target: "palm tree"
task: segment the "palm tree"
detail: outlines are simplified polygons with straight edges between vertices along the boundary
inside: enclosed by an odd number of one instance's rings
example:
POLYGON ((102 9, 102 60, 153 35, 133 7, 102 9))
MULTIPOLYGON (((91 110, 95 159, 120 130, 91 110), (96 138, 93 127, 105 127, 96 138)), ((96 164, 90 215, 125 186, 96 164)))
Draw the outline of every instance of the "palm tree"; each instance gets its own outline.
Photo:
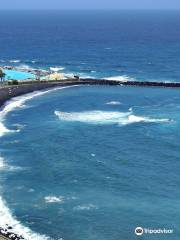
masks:
POLYGON ((0 78, 2 82, 3 80, 4 79, 6 74, 4 73, 2 69, 0 69, 0 78))

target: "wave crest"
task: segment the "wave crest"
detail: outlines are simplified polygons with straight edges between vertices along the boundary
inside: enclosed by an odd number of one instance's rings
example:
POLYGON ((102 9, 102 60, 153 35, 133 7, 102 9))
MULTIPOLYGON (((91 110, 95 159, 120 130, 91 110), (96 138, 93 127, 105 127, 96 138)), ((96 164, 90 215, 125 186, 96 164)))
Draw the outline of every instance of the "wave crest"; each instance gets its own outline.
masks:
POLYGON ((2 170, 3 169, 5 165, 4 164, 4 160, 0 155, 0 170, 2 170))
POLYGON ((122 103, 118 101, 109 101, 111 102, 107 102, 106 105, 121 105, 122 103))
POLYGON ((171 120, 167 119, 158 119, 140 116, 137 116, 132 113, 132 111, 126 112, 122 112, 102 111, 94 111, 76 112, 72 112, 70 113, 66 112, 54 111, 55 115, 61 120, 63 121, 74 122, 81 122, 91 124, 111 124, 126 125, 130 124, 143 122, 144 123, 155 123, 168 122, 171 120))
POLYGON ((102 79, 108 80, 119 81, 124 82, 131 81, 135 80, 133 78, 129 77, 126 75, 119 75, 121 76, 116 76, 106 77, 102 79))
POLYGON ((11 60, 8 62, 13 63, 20 63, 22 61, 20 60, 16 59, 18 60, 14 59, 16 60, 11 60))
POLYGON ((64 197, 62 196, 57 197, 55 196, 48 196, 44 198, 46 203, 64 203, 64 197))
POLYGON ((64 70, 66 68, 62 67, 50 67, 50 70, 54 72, 58 72, 64 70))

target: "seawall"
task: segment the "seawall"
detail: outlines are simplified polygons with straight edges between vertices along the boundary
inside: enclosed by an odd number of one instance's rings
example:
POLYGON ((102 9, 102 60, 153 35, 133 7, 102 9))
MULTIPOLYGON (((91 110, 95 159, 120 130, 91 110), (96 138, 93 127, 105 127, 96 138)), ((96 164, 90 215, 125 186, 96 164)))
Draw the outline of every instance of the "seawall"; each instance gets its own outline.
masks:
POLYGON ((39 90, 60 86, 81 85, 114 85, 129 86, 150 87, 163 87, 180 88, 180 82, 178 83, 154 82, 130 81, 124 82, 112 80, 88 79, 73 80, 69 79, 71 80, 61 80, 52 82, 35 82, 35 81, 19 83, 18 85, 0 85, 0 106, 2 106, 5 102, 13 97, 39 90))
POLYGON ((13 97, 14 97, 28 93, 39 90, 60 86, 65 86, 77 84, 75 81, 59 81, 55 82, 51 82, 53 83, 45 82, 37 82, 29 83, 25 84, 25 83, 17 85, 7 85, 0 87, 0 106, 2 106, 5 102, 13 97))

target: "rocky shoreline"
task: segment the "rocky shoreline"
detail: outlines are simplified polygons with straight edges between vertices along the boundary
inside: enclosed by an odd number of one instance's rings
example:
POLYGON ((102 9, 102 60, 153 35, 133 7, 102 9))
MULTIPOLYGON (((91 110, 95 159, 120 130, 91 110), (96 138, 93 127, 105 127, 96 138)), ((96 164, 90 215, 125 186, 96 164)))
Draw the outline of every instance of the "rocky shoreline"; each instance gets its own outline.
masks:
POLYGON ((0 240, 23 240, 25 239, 21 236, 13 233, 12 231, 12 227, 7 225, 6 229, 0 227, 0 240))

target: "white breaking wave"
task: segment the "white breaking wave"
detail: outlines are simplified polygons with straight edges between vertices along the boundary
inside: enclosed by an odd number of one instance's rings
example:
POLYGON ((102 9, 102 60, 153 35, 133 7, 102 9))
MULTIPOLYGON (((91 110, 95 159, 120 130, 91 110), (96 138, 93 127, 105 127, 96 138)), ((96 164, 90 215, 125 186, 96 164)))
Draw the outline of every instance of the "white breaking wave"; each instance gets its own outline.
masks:
MULTIPOLYGON (((25 61, 18 59, 5 60, 1 59, 0 62, 5 63, 5 62, 10 63, 22 63, 22 67, 23 65, 24 67, 23 62, 26 63, 35 63, 38 61, 36 60, 23 60, 25 61)), ((25 64, 26 69, 28 65, 25 64)))
POLYGON ((1 171, 4 167, 4 160, 0 155, 0 169, 1 171))
POLYGON ((102 78, 106 80, 120 81, 123 82, 131 81, 135 80, 125 75, 120 75, 122 76, 114 76, 102 78))
POLYGON ((49 195, 51 196, 46 196, 44 199, 46 203, 60 203, 61 204, 65 202, 66 201, 78 200, 76 199, 78 198, 74 196, 70 197, 58 196, 49 195))
POLYGON ((122 103, 118 101, 109 101, 111 102, 107 102, 106 105, 121 105, 122 103))
POLYGON ((0 123, 0 137, 1 137, 6 133, 10 132, 10 130, 5 127, 1 121, 0 123))
POLYGON ((65 69, 64 67, 50 67, 50 70, 54 72, 56 72, 61 71, 65 69))
POLYGON ((127 124, 142 122, 149 123, 160 123, 165 122, 163 123, 167 122, 165 123, 172 121, 169 119, 160 119, 145 117, 137 116, 133 115, 129 115, 128 119, 128 123, 127 124))
POLYGON ((3 200, 1 196, 0 199, 0 225, 1 227, 6 229, 7 227, 7 225, 12 227, 11 231, 18 235, 22 236, 27 240, 50 240, 50 238, 44 235, 40 235, 36 233, 35 233, 28 228, 21 225, 21 223, 14 217, 12 215, 10 211, 6 205, 6 204, 3 200))
POLYGON ((57 196, 59 197, 53 196, 48 196, 44 198, 46 203, 64 203, 64 199, 65 200, 63 196, 57 196))
POLYGON ((17 59, 12 60, 14 59, 10 60, 5 60, 1 59, 0 62, 5 63, 5 62, 8 63, 8 62, 11 63, 20 63, 22 61, 17 59))
POLYGON ((75 112, 67 113, 69 112, 64 112, 56 111, 54 112, 57 117, 61 120, 71 122, 81 122, 91 124, 102 124, 100 125, 107 124, 129 125, 128 124, 143 122, 146 123, 153 123, 168 122, 171 120, 167 119, 157 119, 146 117, 133 115, 132 111, 126 112, 119 112, 105 111, 101 111, 96 110, 96 111, 75 112))
POLYGON ((93 153, 92 154, 91 152, 91 156, 94 157, 97 155, 93 153))
POLYGON ((20 63, 22 61, 20 60, 11 60, 8 62, 13 63, 20 63))
POLYGON ((21 64, 17 67, 15 67, 19 70, 33 70, 29 65, 25 64, 21 64))
POLYGON ((4 158, 0 156, 0 171, 5 171, 3 170, 8 171, 13 171, 24 170, 24 168, 16 166, 10 166, 5 163, 4 158))
MULTIPOLYGON (((28 228, 23 226, 11 213, 10 209, 7 206, 5 202, 0 195, 0 227, 5 228, 7 228, 7 225, 12 227, 12 232, 19 235, 23 236, 24 239, 29 240, 49 240, 50 238, 44 235, 41 235, 37 233, 35 233, 28 228)), ((36 97, 55 91, 62 89, 74 87, 76 86, 66 86, 64 87, 59 87, 51 89, 44 91, 38 91, 21 96, 13 98, 12 100, 8 101, 4 107, 0 112, 0 137, 2 137, 5 133, 12 132, 13 132, 5 127, 4 122, 6 117, 8 113, 21 107, 24 106, 25 102, 35 97, 36 97)), ((21 168, 19 167, 6 165, 3 158, 1 156, 0 159, 0 170, 5 169, 12 171, 15 170, 21 170, 21 168)))

